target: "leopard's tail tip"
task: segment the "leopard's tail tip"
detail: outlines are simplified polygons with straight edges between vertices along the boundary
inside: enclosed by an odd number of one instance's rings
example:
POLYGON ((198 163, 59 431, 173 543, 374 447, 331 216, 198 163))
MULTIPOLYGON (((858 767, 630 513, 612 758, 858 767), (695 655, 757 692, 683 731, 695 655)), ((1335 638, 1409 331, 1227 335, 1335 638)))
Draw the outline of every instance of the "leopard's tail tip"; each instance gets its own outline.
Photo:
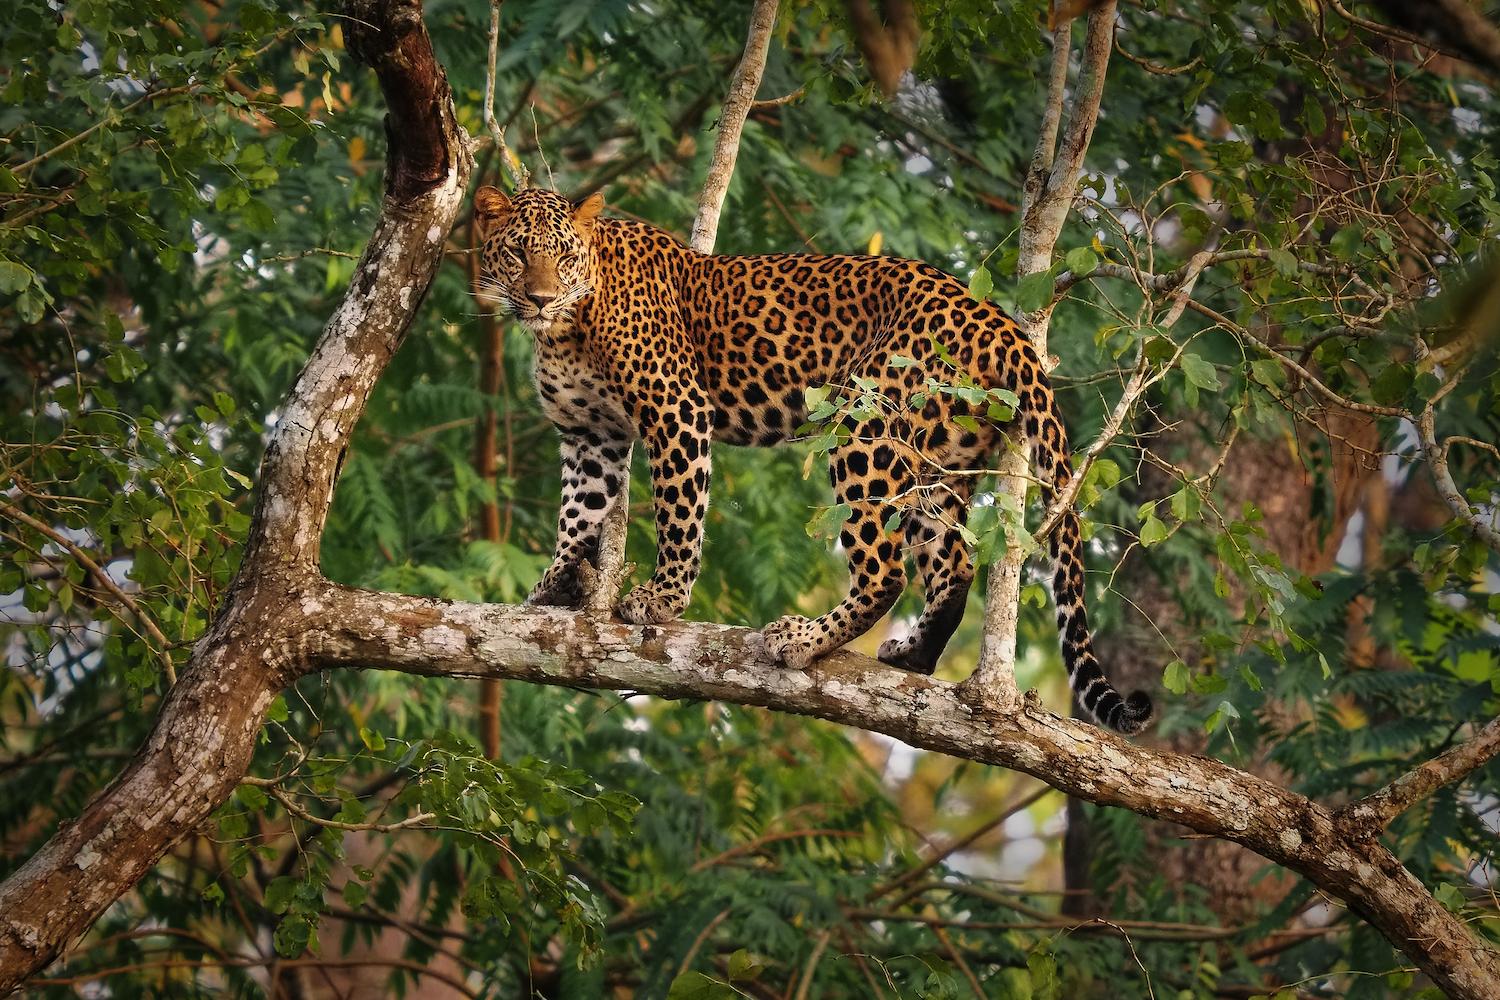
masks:
POLYGON ((1154 719, 1154 707, 1150 696, 1143 691, 1136 691, 1127 696, 1108 722, 1110 727, 1123 734, 1130 735, 1137 734, 1148 728, 1154 719))

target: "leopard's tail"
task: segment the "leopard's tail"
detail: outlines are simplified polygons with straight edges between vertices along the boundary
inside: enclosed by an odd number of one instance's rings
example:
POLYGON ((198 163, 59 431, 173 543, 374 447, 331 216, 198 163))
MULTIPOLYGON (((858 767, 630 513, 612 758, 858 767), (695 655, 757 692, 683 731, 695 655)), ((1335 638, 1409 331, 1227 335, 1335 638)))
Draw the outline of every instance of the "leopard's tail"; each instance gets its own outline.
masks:
MULTIPOLYGON (((1062 652, 1071 687, 1078 701, 1095 721, 1125 734, 1138 733, 1149 725, 1154 714, 1150 697, 1142 690, 1123 697, 1106 678, 1093 650, 1085 605, 1083 544, 1077 510, 1069 506, 1051 532, 1048 540, 1054 567, 1052 586, 1062 652)), ((1050 507, 1053 497, 1067 487, 1073 475, 1066 435, 1050 388, 1043 383, 1022 394, 1023 407, 1018 419, 1024 425, 1046 504, 1050 507)))

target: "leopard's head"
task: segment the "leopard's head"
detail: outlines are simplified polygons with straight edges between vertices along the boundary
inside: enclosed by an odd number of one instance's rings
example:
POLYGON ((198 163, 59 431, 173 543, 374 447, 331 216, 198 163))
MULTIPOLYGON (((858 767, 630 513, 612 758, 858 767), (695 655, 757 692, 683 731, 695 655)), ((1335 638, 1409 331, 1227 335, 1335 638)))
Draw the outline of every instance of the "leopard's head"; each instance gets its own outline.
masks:
POLYGON ((511 197, 488 185, 475 192, 475 214, 481 260, 481 278, 476 291, 480 298, 492 300, 535 332, 571 319, 578 302, 593 291, 592 243, 597 218, 603 206, 603 196, 596 193, 575 205, 556 193, 533 188, 523 189, 511 197))

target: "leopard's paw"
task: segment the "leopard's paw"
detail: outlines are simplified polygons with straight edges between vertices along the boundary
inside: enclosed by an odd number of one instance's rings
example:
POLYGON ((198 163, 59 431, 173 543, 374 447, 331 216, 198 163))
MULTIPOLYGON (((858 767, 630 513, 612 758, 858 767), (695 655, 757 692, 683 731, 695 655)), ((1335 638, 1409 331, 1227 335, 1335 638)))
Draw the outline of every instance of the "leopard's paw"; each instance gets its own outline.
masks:
POLYGON ((897 668, 929 676, 935 671, 936 662, 925 658, 919 644, 911 636, 901 639, 893 639, 884 641, 877 650, 877 657, 880 661, 897 668))
POLYGON ((584 597, 581 577, 577 565, 553 564, 526 599, 525 603, 530 606, 557 607, 576 611, 581 607, 584 597))
POLYGON ((621 620, 638 625, 660 624, 676 619, 684 609, 686 601, 675 595, 659 593, 649 582, 635 588, 615 605, 615 613, 621 620))
POLYGON ((817 656, 818 652, 812 641, 813 622, 800 615, 787 615, 765 626, 760 632, 768 652, 773 658, 794 669, 806 669, 817 656))

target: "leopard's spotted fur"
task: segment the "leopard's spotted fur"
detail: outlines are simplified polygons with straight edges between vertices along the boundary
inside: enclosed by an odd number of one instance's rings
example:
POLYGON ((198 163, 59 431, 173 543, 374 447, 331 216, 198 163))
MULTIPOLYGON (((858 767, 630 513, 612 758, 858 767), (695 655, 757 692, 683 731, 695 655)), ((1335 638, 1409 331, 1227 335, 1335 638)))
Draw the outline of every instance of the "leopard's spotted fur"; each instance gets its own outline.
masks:
MULTIPOLYGON (((598 195, 575 207, 559 195, 530 188, 511 198, 485 187, 475 200, 486 293, 514 313, 535 337, 535 376, 543 408, 562 434, 563 492, 555 559, 529 599, 536 604, 577 605, 580 561, 594 558, 604 512, 627 481, 626 457, 634 440, 643 440, 652 475, 659 554, 653 576, 619 601, 617 614, 635 624, 661 623, 682 613, 698 572, 710 477, 710 441, 769 446, 787 438, 805 421, 804 388, 822 384, 847 385, 861 378, 890 402, 879 415, 847 421, 851 435, 829 455, 833 489, 852 511, 840 534, 851 576, 847 598, 818 620, 786 616, 763 629, 767 650, 791 667, 801 667, 864 633, 891 608, 906 584, 905 555, 912 554, 925 590, 925 610, 909 636, 880 646, 882 661, 928 674, 960 622, 974 572, 960 532, 969 501, 970 481, 941 471, 977 468, 1003 444, 1002 430, 984 420, 984 408, 940 393, 913 412, 907 402, 929 375, 948 383, 955 375, 933 347, 935 341, 980 385, 1007 388, 1021 400, 1014 421, 1049 492, 1066 485, 1071 473, 1066 435, 1040 360, 1016 323, 997 306, 970 298, 960 281, 924 263, 889 257, 793 254, 714 256, 692 252, 666 233, 636 222, 601 219, 598 195), (901 531, 885 531, 893 504, 899 505, 901 531), (917 361, 903 368, 890 363, 898 355, 917 361)), ((1091 648, 1084 603, 1084 575, 1078 517, 1070 511, 1051 534, 1058 627, 1073 690, 1092 717, 1123 732, 1139 731, 1151 718, 1150 700, 1141 692, 1124 699, 1105 679, 1091 648)))

